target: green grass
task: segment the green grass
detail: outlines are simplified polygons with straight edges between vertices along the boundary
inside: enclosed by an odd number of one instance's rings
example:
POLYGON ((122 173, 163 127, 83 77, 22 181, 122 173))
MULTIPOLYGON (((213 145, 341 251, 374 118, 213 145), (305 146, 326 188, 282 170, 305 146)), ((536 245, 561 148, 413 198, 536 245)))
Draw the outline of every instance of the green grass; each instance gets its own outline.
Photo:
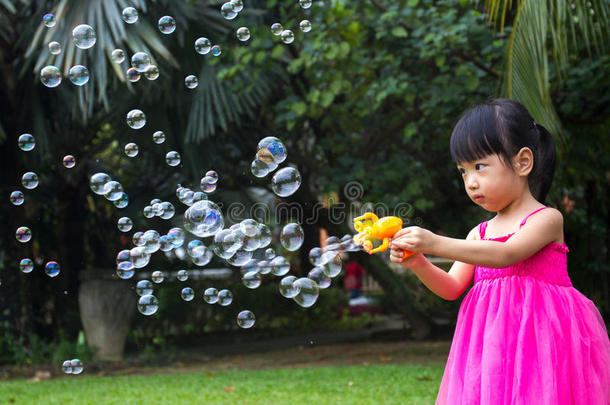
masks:
POLYGON ((72 376, 39 382, 13 381, 0 383, 0 403, 31 404, 133 404, 144 405, 169 404, 367 404, 434 404, 443 369, 443 364, 423 365, 401 364, 397 365, 353 366, 233 371, 213 373, 176 374, 103 377, 72 376))

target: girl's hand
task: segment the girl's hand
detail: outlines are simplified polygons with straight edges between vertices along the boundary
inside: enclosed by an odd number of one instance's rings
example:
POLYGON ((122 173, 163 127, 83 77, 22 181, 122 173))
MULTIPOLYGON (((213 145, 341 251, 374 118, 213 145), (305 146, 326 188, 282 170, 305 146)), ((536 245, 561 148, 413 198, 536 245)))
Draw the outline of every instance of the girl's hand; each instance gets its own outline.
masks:
POLYGON ((403 255, 405 250, 392 248, 390 251, 390 262, 398 263, 405 267, 409 267, 415 261, 423 257, 423 253, 419 253, 412 255, 405 259, 403 255))
POLYGON ((392 250, 406 250, 420 253, 433 253, 434 246, 437 241, 438 236, 432 232, 417 226, 412 226, 404 228, 396 233, 392 239, 390 246, 392 250))

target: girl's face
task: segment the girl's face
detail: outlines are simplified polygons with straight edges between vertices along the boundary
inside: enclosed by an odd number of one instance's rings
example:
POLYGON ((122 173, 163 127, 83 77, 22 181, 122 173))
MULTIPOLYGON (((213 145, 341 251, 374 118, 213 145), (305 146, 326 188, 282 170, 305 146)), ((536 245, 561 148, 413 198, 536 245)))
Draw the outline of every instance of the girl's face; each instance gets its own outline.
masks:
POLYGON ((457 167, 462 176, 466 192, 471 199, 477 204, 489 211, 497 212, 505 207, 518 196, 521 186, 520 178, 511 168, 506 165, 499 155, 493 154, 472 162, 460 162, 457 167))

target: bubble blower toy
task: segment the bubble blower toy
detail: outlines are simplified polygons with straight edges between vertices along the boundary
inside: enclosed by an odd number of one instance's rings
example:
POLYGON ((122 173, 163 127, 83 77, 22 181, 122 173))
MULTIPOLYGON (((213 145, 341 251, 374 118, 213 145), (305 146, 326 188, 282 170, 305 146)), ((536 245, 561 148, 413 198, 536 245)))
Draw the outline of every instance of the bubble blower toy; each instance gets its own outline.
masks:
MULTIPOLYGON (((354 219, 354 226, 358 234, 353 237, 354 243, 362 246, 367 253, 372 254, 386 250, 389 246, 389 238, 393 237, 395 233, 402 229, 403 222, 400 218, 393 216, 388 216, 379 218, 373 213, 367 213, 354 219), (373 249, 373 239, 381 240, 382 244, 373 249)), ((415 254, 414 252, 403 250, 403 260, 415 254)))

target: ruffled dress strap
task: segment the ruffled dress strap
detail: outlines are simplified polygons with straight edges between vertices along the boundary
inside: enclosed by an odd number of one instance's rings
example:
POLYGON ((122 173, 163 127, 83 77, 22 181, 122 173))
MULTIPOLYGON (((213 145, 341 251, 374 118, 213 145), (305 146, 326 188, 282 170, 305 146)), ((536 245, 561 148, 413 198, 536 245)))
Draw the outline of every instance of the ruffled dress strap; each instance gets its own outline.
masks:
POLYGON ((529 217, 534 214, 548 207, 544 206, 534 211, 526 216, 523 220, 520 225, 520 228, 524 225, 529 217))

